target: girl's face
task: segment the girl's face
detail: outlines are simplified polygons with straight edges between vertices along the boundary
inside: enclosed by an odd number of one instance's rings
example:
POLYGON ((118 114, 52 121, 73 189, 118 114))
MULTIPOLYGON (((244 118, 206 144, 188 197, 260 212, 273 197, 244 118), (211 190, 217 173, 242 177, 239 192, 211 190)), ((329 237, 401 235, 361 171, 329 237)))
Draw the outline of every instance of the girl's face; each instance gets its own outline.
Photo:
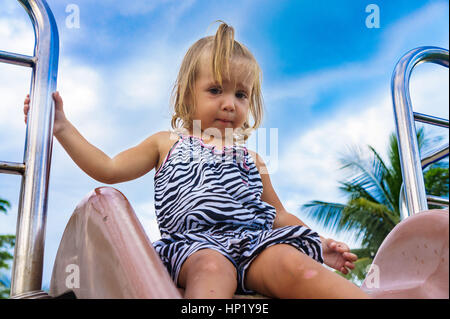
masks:
POLYGON ((199 120, 202 132, 210 127, 209 132, 219 131, 222 139, 225 139, 225 130, 236 129, 242 127, 247 118, 249 110, 249 100, 251 92, 252 83, 246 75, 242 71, 243 65, 240 60, 230 61, 230 78, 222 78, 222 86, 215 81, 210 64, 207 63, 210 59, 202 59, 194 87, 195 101, 196 102, 193 120, 199 120))

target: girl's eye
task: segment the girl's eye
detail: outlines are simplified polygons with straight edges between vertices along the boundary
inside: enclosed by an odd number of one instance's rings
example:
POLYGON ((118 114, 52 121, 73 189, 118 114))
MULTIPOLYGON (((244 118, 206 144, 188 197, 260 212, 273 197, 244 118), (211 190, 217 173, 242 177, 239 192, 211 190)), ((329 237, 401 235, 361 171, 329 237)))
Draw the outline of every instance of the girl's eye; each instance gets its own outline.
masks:
POLYGON ((219 94, 221 92, 220 88, 210 88, 208 91, 213 94, 219 94))
POLYGON ((237 94, 236 92, 236 97, 240 98, 238 99, 243 99, 247 98, 247 97, 246 93, 242 92, 238 92, 237 94))

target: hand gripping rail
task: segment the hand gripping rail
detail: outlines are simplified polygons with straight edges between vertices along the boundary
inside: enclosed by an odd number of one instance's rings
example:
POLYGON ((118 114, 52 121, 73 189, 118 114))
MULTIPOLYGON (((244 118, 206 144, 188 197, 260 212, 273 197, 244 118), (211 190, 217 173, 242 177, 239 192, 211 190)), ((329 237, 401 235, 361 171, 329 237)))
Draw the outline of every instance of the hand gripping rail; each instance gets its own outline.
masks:
POLYGON ((59 40, 57 26, 53 15, 45 0, 18 0, 27 12, 33 24, 35 36, 34 57, 0 51, 0 62, 30 67, 32 71, 30 92, 31 106, 27 123, 23 163, 16 163, 0 161, 0 173, 15 174, 22 175, 22 180, 20 193, 15 247, 11 283, 11 298, 38 298, 46 295, 41 289, 42 282, 43 260, 48 190, 52 147, 54 112, 54 107, 51 95, 56 89, 59 48, 59 40))
POLYGON ((448 200, 431 196, 427 196, 424 183, 423 174, 423 168, 440 159, 449 155, 448 144, 425 156, 422 161, 420 157, 416 135, 414 121, 418 121, 439 126, 449 128, 449 120, 439 118, 432 116, 413 112, 409 91, 409 81, 412 70, 417 65, 423 62, 430 62, 449 67, 449 51, 441 48, 427 46, 417 48, 410 51, 403 56, 396 65, 392 78, 391 84, 394 112, 403 179, 403 183, 400 201, 402 206, 401 213, 402 219, 428 209, 428 205, 427 201, 431 203, 437 203, 448 206, 448 200), (406 201, 406 205, 402 202, 406 201), (405 196, 406 200, 402 198, 405 196))

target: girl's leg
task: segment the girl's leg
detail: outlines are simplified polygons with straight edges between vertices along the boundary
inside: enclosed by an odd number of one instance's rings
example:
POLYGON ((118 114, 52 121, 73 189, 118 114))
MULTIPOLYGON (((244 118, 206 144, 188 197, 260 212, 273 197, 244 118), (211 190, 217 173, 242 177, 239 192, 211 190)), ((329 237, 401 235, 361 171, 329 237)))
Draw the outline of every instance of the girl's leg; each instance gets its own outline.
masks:
POLYGON ((330 298, 334 299, 341 298, 370 298, 361 289, 349 281, 328 269, 308 256, 302 253, 292 246, 287 244, 276 244, 265 249, 254 260, 250 265, 246 272, 245 284, 247 288, 256 291, 265 295, 277 298, 308 298, 323 299, 330 298))
POLYGON ((234 265, 224 256, 215 250, 209 249, 202 249, 189 256, 183 264, 180 271, 178 281, 179 285, 185 289, 185 293, 184 298, 190 299, 197 298, 232 298, 237 287, 237 273, 234 265))

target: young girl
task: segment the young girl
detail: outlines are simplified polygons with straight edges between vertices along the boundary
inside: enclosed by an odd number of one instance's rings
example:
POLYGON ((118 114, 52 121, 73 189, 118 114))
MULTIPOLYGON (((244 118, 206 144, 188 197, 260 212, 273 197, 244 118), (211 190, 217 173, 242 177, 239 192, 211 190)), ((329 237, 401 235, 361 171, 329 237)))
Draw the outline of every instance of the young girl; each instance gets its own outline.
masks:
MULTIPOLYGON (((214 36, 205 37, 193 44, 185 56, 174 89, 174 112, 172 123, 173 132, 163 131, 150 136, 141 143, 111 158, 85 140, 64 115, 63 102, 58 92, 54 92, 55 110, 54 135, 78 166, 91 177, 102 183, 113 184, 135 179, 155 168, 155 209, 162 238, 154 243, 154 247, 177 285, 185 289, 184 298, 231 298, 233 294, 257 292, 267 296, 279 298, 367 298, 366 294, 355 285, 322 266, 323 263, 346 274, 353 266, 357 256, 351 253, 346 244, 319 236, 295 216, 286 211, 273 188, 265 164, 259 155, 242 145, 249 135, 261 122, 263 112, 259 65, 247 48, 235 40, 233 28, 222 22, 214 36), (254 125, 250 125, 250 114, 254 125)), ((30 100, 27 95, 24 108, 26 123, 30 100)))

